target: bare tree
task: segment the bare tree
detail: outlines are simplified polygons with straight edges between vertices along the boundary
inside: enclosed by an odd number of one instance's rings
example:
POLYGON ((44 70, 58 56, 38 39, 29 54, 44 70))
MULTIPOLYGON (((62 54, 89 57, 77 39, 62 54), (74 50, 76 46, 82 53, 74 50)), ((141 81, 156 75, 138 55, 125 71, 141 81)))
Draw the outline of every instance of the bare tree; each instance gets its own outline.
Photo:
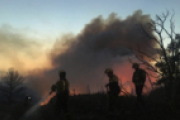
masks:
POLYGON ((175 27, 173 19, 174 13, 171 16, 169 11, 165 11, 167 12, 160 15, 156 15, 156 20, 152 20, 150 23, 146 24, 141 24, 139 25, 141 29, 148 38, 156 42, 157 48, 153 48, 155 47, 147 45, 152 51, 156 52, 156 56, 151 55, 147 53, 144 53, 138 45, 138 49, 132 49, 133 52, 136 57, 140 62, 141 64, 145 64, 146 65, 146 69, 152 72, 156 72, 158 76, 153 76, 151 77, 156 77, 159 81, 158 80, 157 84, 161 84, 163 83, 167 89, 167 95, 170 101, 171 99, 172 101, 173 96, 176 96, 177 90, 177 89, 180 85, 179 81, 180 77, 180 35, 176 33, 175 32, 175 27), (166 29, 165 27, 165 23, 167 20, 169 16, 170 16, 170 30, 166 29), (164 33, 168 36, 167 37, 170 41, 170 42, 167 47, 166 47, 164 43, 166 38, 163 37, 164 33), (149 59, 155 63, 154 65, 144 59, 142 56, 144 56, 149 59), (152 32, 148 31, 153 31, 153 34, 152 32))
POLYGON ((23 85, 24 77, 21 76, 18 72, 19 71, 15 71, 12 67, 5 75, 1 77, 0 92, 4 94, 2 95, 7 99, 9 104, 13 103, 15 98, 21 93, 22 93, 24 89, 23 85))

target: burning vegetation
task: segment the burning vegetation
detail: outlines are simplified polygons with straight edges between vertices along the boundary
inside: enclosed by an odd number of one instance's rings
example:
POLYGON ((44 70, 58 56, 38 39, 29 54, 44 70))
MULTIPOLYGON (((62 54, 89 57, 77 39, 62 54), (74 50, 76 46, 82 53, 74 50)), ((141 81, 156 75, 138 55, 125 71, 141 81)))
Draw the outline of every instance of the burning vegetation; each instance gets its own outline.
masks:
MULTIPOLYGON (((113 13, 106 19, 101 16, 94 19, 88 24, 85 25, 85 26, 78 35, 74 36, 70 34, 67 34, 57 40, 49 54, 50 59, 52 64, 52 68, 44 70, 39 70, 35 73, 32 71, 29 75, 30 79, 29 83, 35 88, 41 92, 43 91, 47 91, 47 88, 50 89, 50 86, 57 81, 58 77, 57 73, 60 68, 66 69, 67 73, 67 79, 71 82, 70 86, 72 91, 74 90, 79 91, 82 93, 87 93, 86 86, 88 85, 92 92, 96 92, 101 89, 103 84, 107 81, 103 74, 104 69, 109 67, 113 68, 115 72, 121 80, 123 84, 124 83, 131 80, 133 71, 130 63, 127 56, 132 56, 133 59, 136 60, 133 56, 132 52, 129 48, 137 48, 139 45, 143 50, 144 52, 149 54, 153 56, 156 55, 146 46, 156 47, 156 42, 148 38, 137 24, 141 23, 145 24, 151 21, 150 15, 143 15, 141 10, 137 10, 134 14, 129 16, 125 19, 120 19, 117 15, 113 13)), ((148 34, 153 35, 153 31, 149 29, 148 34)))
MULTIPOLYGON (((179 72, 180 64, 179 59, 180 39, 179 34, 174 33, 172 18, 171 16, 171 34, 164 27, 164 23, 169 14, 168 12, 162 15, 164 17, 157 16, 157 21, 152 21, 149 15, 143 15, 141 9, 124 19, 120 19, 117 15, 113 13, 106 19, 101 16, 94 19, 82 29, 80 33, 76 35, 67 34, 57 40, 48 54, 49 59, 51 62, 51 67, 38 69, 29 72, 27 76, 28 80, 26 82, 29 86, 35 89, 44 98, 31 109, 27 108, 27 114, 23 114, 23 120, 27 119, 40 119, 44 120, 49 119, 64 118, 61 116, 54 116, 57 97, 56 93, 49 95, 51 85, 55 83, 58 79, 58 71, 62 68, 66 70, 67 74, 67 79, 70 83, 70 91, 71 95, 69 99, 69 105, 71 116, 74 116, 74 119, 82 120, 93 119, 102 119, 106 120, 108 117, 116 119, 132 119, 136 118, 141 120, 148 119, 155 119, 154 116, 158 119, 171 119, 173 114, 175 119, 178 117, 179 97, 179 86, 180 84, 179 79, 180 77, 179 72), (122 91, 116 101, 117 108, 113 114, 114 115, 106 116, 107 108, 106 104, 110 97, 109 92, 105 89, 104 84, 108 82, 108 81, 104 75, 104 69, 110 67, 114 70, 114 74, 119 78, 119 85, 122 91), (134 86, 132 83, 133 74, 132 63, 139 62, 141 68, 145 70, 147 74, 144 90, 144 100, 146 104, 142 106, 136 102, 134 86), (161 36, 163 29, 169 37, 171 41, 167 48, 165 47, 161 36), (160 25, 161 30, 157 30, 157 25, 160 25), (154 88, 155 85, 160 86, 154 88), (157 83, 156 80, 160 80, 157 83)), ((10 117, 4 118, 5 119, 10 119, 14 117, 10 117)))

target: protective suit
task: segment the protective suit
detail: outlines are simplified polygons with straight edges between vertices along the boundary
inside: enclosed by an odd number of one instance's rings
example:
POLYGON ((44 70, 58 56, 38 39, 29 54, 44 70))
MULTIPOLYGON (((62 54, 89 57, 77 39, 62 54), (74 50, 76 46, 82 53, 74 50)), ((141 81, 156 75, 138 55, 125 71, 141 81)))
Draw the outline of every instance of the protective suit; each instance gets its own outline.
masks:
POLYGON ((144 85, 144 84, 146 80, 146 71, 142 70, 144 69, 139 68, 139 65, 136 63, 134 63, 132 67, 135 69, 134 73, 133 74, 132 81, 135 85, 137 97, 138 102, 142 103, 143 104, 144 104, 142 98, 142 92, 144 85))
POLYGON ((116 104, 117 103, 118 95, 120 92, 121 91, 119 86, 118 83, 118 78, 117 76, 113 74, 113 70, 109 68, 105 70, 105 72, 109 78, 109 82, 110 83, 106 84, 107 89, 109 89, 108 92, 108 110, 109 112, 113 112, 116 104))
POLYGON ((52 91, 56 91, 56 99, 57 97, 56 102, 56 110, 57 114, 60 114, 62 110, 67 116, 68 114, 68 106, 69 90, 69 83, 67 79, 66 78, 66 72, 64 71, 60 71, 59 75, 60 79, 55 83, 57 84, 52 85, 51 89, 52 91))

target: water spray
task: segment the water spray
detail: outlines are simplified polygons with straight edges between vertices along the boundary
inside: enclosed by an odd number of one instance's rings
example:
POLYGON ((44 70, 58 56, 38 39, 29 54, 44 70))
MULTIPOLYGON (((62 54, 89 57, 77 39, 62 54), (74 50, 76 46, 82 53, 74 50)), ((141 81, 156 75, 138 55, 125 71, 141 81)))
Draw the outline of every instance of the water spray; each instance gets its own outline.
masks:
POLYGON ((23 120, 30 116, 31 114, 37 110, 41 103, 47 99, 51 94, 46 95, 44 98, 43 98, 37 103, 34 105, 27 111, 25 113, 21 118, 20 120, 23 120))

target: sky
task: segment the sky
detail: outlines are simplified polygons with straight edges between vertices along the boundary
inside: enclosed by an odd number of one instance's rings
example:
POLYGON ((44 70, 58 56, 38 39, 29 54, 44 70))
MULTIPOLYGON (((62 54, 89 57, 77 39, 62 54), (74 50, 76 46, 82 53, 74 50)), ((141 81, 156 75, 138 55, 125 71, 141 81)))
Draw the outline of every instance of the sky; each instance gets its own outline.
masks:
MULTIPOLYGON (((76 46, 72 46, 62 40, 69 40, 84 39, 79 35, 87 36, 87 39, 83 38, 88 41, 88 36, 85 34, 88 33, 87 28, 91 28, 93 26, 87 24, 92 23, 97 24, 91 21, 101 15, 104 19, 108 19, 109 15, 113 13, 117 14, 118 18, 125 19, 136 11, 141 10, 143 15, 150 15, 151 19, 155 19, 155 15, 159 15, 167 10, 169 10, 171 13, 174 9, 175 13, 174 19, 176 27, 175 31, 179 32, 180 28, 180 17, 178 13, 180 10, 179 6, 180 2, 179 0, 0 0, 0 65, 0 73, 2 73, 8 69, 8 68, 13 67, 27 75, 29 73, 24 71, 38 71, 44 69, 50 73, 56 70, 52 64, 54 63, 59 64, 56 60, 62 61, 65 65, 64 67, 68 66, 69 62, 65 62, 67 57, 74 59, 78 58, 68 53, 60 55, 56 50, 62 50, 66 49, 64 47, 56 43, 62 42, 67 47, 75 47, 67 50, 72 52, 70 53, 78 54, 76 53, 82 50, 76 46)), ((165 26, 169 31, 169 26, 168 21, 165 26)), ((81 41, 79 41, 86 47, 89 46, 81 41)), ((119 68, 116 68, 121 70, 122 72, 123 70, 119 68)), ((92 56, 96 56, 94 53, 92 56)), ((129 68, 127 71, 131 71, 129 68)), ((44 86, 45 89, 48 86, 44 86)))
POLYGON ((54 38, 65 33, 71 32, 75 34, 79 33, 85 24, 89 23, 91 19, 100 15, 101 15, 105 18, 110 14, 114 12, 124 20, 128 15, 132 14, 136 10, 141 9, 144 14, 150 14, 153 18, 156 14, 160 14, 167 9, 171 11, 172 9, 177 13, 175 17, 176 22, 180 21, 180 17, 177 12, 180 11, 179 4, 179 0, 0 0, 0 25, 6 24, 10 25, 14 28, 19 29, 33 30, 31 34, 41 37, 54 38))
MULTIPOLYGON (((136 10, 142 10, 144 14, 150 14, 152 18, 155 18, 155 15, 166 11, 166 9, 170 10, 170 11, 174 10, 176 14, 174 18, 176 25, 176 30, 179 31, 180 29, 180 23, 177 22, 180 21, 180 17, 178 13, 180 10, 179 4, 179 0, 0 0, 0 27, 5 30, 13 31, 16 33, 22 34, 28 37, 28 36, 37 41, 41 42, 43 45, 43 49, 50 49, 53 45, 57 38, 69 33, 76 34, 80 33, 84 26, 89 23, 92 19, 101 15, 103 18, 107 18, 111 13, 116 13, 121 19, 125 19, 128 16, 132 14, 136 10)), ((169 27, 169 24, 166 24, 167 28, 169 27)))

